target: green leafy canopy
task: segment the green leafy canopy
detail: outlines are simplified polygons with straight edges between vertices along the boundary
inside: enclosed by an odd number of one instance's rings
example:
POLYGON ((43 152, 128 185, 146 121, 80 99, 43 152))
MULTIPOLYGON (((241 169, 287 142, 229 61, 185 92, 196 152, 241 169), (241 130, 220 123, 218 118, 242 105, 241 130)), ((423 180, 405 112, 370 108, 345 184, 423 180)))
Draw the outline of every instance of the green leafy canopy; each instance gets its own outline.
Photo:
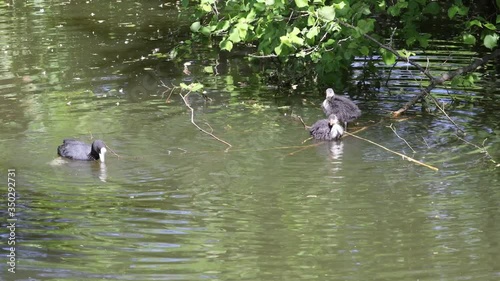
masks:
POLYGON ((400 0, 396 1, 374 0, 361 1, 357 0, 326 1, 322 0, 250 0, 244 1, 228 0, 224 1, 208 0, 182 1, 187 11, 192 14, 191 5, 197 10, 190 28, 194 37, 201 36, 217 39, 222 50, 231 51, 239 44, 251 44, 256 46, 256 55, 278 57, 283 64, 298 59, 302 61, 293 65, 310 68, 320 77, 326 77, 333 72, 343 69, 357 56, 380 55, 385 63, 393 64, 397 57, 366 38, 367 34, 386 44, 383 38, 399 37, 406 45, 395 51, 400 54, 407 54, 404 48, 423 49, 428 47, 432 38, 431 34, 422 32, 420 27, 428 20, 438 18, 446 18, 463 26, 461 34, 457 34, 457 39, 470 46, 481 45, 492 50, 498 46, 500 17, 489 18, 471 12, 471 9, 460 0, 448 1, 422 0, 400 0), (387 27, 387 23, 379 22, 380 18, 387 18, 396 23, 392 29, 387 27))

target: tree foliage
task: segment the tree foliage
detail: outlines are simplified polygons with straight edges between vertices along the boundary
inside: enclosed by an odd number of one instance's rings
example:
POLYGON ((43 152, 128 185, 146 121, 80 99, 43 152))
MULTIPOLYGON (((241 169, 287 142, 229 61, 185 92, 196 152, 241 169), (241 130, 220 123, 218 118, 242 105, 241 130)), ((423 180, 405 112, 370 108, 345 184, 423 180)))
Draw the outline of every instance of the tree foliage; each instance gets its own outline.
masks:
MULTIPOLYGON (((190 2, 195 4, 196 18, 191 27, 194 36, 207 36, 220 39, 219 45, 222 50, 231 51, 238 45, 251 44, 256 47, 256 57, 273 58, 285 65, 289 64, 294 67, 283 68, 294 73, 306 72, 321 80, 347 68, 355 57, 379 55, 387 65, 392 65, 397 59, 408 58, 413 54, 405 49, 423 49, 428 48, 433 34, 423 31, 423 25, 430 20, 438 21, 446 16, 460 32, 455 34, 455 39, 473 47, 484 47, 490 50, 497 48, 500 28, 500 16, 483 7, 477 7, 471 4, 465 5, 462 1, 400 0, 396 1, 372 0, 363 1, 353 0, 336 1, 316 0, 256 0, 236 1, 198 0, 190 2), (380 42, 391 48, 385 48, 374 42, 380 42)), ((493 8, 498 10, 500 0, 497 0, 493 8)), ((188 5, 190 1, 186 0, 184 4, 188 5)), ((282 73, 290 78, 289 73, 282 73)))

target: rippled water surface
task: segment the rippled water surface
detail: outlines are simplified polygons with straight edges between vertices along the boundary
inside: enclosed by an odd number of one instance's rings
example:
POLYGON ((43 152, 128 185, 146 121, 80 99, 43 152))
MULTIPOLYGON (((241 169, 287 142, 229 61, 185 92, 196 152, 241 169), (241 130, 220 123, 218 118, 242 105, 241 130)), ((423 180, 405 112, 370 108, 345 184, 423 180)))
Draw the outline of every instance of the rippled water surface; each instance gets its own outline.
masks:
MULTIPOLYGON (((408 161, 366 141, 348 136, 338 143, 311 142, 297 115, 309 125, 324 116, 319 106, 324 94, 309 89, 291 97, 281 97, 274 88, 264 85, 244 58, 221 58, 211 50, 194 50, 185 62, 156 57, 156 53, 167 53, 187 36, 189 23, 178 17, 175 3, 125 1, 112 5, 89 1, 83 3, 63 2, 51 6, 11 4, 0 9, 2 44, 0 72, 0 183, 7 193, 7 169, 15 169, 16 189, 16 274, 8 272, 9 245, 2 243, 1 280, 21 280, 498 280, 500 276, 500 176, 497 169, 474 145, 485 145, 493 159, 500 160, 499 123, 498 85, 492 83, 452 92, 480 97, 474 105, 456 106, 449 114, 467 133, 463 141, 454 135, 455 128, 445 116, 412 111, 400 120, 387 118, 387 112, 398 108, 419 89, 405 71, 397 72, 376 98, 353 95, 364 114, 348 131, 363 130, 356 134, 440 169, 436 171, 408 161), (110 149, 105 163, 65 161, 57 158, 56 150, 64 138, 76 138, 90 143, 94 139, 103 139, 110 149), (233 146, 229 150, 225 144, 199 131, 190 121, 191 113, 177 92, 165 91, 161 84, 176 85, 196 81, 205 84, 207 99, 195 92, 188 96, 197 124, 233 146), (217 64, 218 76, 203 72, 205 67, 217 64), (411 148, 389 128, 390 124, 411 148), (391 94, 402 90, 408 94, 397 96, 391 94)), ((457 56, 456 64, 467 63, 473 54, 457 56)), ((2 204, 0 214, 7 219, 7 204, 2 204)), ((10 234, 3 226, 2 240, 7 242, 10 234)))

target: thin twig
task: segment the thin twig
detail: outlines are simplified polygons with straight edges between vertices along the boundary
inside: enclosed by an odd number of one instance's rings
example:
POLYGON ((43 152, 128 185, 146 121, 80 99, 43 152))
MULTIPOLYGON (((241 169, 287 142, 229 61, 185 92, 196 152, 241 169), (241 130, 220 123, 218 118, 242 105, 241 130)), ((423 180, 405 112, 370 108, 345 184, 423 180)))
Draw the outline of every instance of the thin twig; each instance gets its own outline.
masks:
POLYGON ((387 76, 387 77, 386 81, 385 86, 389 88, 389 81, 392 74, 393 69, 396 67, 397 63, 398 62, 395 62, 392 67, 391 67, 387 76))
POLYGON ((309 126, 307 126, 303 120, 301 116, 297 116, 297 117, 301 122, 303 125, 305 130, 306 128, 306 130, 311 127, 309 126))
POLYGON ((445 111, 443 106, 443 109, 439 104, 439 103, 436 98, 432 95, 428 95, 433 101, 438 109, 442 112, 455 127, 461 132, 465 135, 465 131, 458 126, 458 123, 457 125, 445 111))
POLYGON ((110 152, 111 150, 111 154, 112 153, 119 158, 120 158, 122 157, 115 152, 114 151, 114 150, 110 148, 106 143, 105 145, 110 152))
POLYGON ((310 137, 308 138, 303 141, 302 140, 302 144, 303 144, 313 139, 313 137, 310 137))
POLYGON ((430 146, 427 142, 425 138, 422 136, 422 137, 424 144, 428 147, 426 148, 430 148, 430 146))
POLYGON ((430 84, 411 100, 404 105, 404 106, 391 114, 394 116, 398 116, 409 109, 412 106, 420 99, 424 97, 430 93, 432 89, 452 79, 456 76, 468 73, 474 70, 480 66, 485 64, 491 59, 500 56, 500 49, 496 49, 496 50, 489 54, 477 59, 472 63, 468 65, 449 72, 444 73, 438 78, 434 78, 430 84))
POLYGON ((407 156, 398 152, 394 151, 379 144, 372 141, 358 136, 347 132, 344 133, 346 134, 359 139, 370 143, 375 145, 383 149, 400 156, 404 159, 418 164, 433 170, 436 171, 440 170, 438 168, 424 163, 407 156))
POLYGON ((176 88, 172 88, 170 91, 170 92, 166 100, 164 101, 167 103, 168 103, 171 96, 175 89, 176 88))
POLYGON ((484 146, 484 144, 487 139, 484 140, 482 146, 483 144, 483 147, 479 147, 479 146, 473 143, 468 141, 457 135, 455 135, 457 138, 470 145, 477 148, 481 153, 485 154, 485 156, 489 158, 493 163, 497 164, 497 163, 493 158, 488 152, 484 146))
POLYGON ((190 120, 193 125, 201 131, 206 134, 211 136, 213 138, 220 142, 221 142, 227 145, 229 147, 224 151, 226 152, 233 146, 229 143, 219 138, 212 133, 209 132, 203 129, 198 125, 195 123, 194 118, 194 110, 189 104, 187 100, 188 95, 192 92, 189 92, 184 95, 184 97, 180 92, 179 94, 183 100, 186 106, 190 109, 191 113, 191 117, 190 120))
POLYGON ((277 55, 273 54, 266 55, 262 55, 248 54, 249 57, 258 58, 274 58, 278 57, 277 55))
MULTIPOLYGON (((380 47, 389 51, 395 55, 399 60, 407 62, 416 68, 422 73, 430 79, 431 83, 410 101, 406 103, 403 107, 393 112, 393 116, 398 116, 407 110, 416 103, 416 102, 430 93, 432 89, 452 79, 456 76, 468 73, 487 63, 491 59, 500 56, 500 49, 495 50, 489 54, 477 59, 472 63, 463 67, 456 69, 452 71, 443 73, 441 76, 437 77, 432 76, 429 70, 428 65, 424 68, 418 63, 407 57, 401 56, 395 49, 380 42, 373 37, 367 34, 363 34, 364 37, 378 45, 380 47)), ((357 27, 337 19, 336 21, 341 25, 354 29, 357 27)))
POLYGON ((213 129, 209 123, 208 122, 204 122, 204 124, 208 126, 210 129, 211 130, 210 133, 213 133, 214 130, 213 129))
POLYGON ((389 126, 386 127, 390 128, 397 137, 405 142, 408 147, 414 152, 412 153, 416 153, 416 152, 407 141, 403 138, 398 135, 400 134, 398 134, 393 126, 392 122, 389 126))
MULTIPOLYGON (((299 152, 300 152, 307 149, 311 147, 314 147, 319 145, 323 142, 318 142, 310 145, 304 146, 303 146, 296 150, 292 152, 288 153, 288 156, 292 156, 299 152)), ((303 143, 313 138, 310 138, 302 142, 303 143)))

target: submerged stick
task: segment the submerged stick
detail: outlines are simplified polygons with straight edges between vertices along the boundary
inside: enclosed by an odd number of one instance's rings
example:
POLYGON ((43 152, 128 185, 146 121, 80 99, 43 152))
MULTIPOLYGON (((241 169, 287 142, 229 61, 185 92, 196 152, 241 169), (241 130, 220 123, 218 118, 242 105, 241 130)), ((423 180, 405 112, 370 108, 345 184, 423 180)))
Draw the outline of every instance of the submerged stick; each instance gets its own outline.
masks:
POLYGON ((394 116, 398 116, 409 109, 411 107, 420 99, 430 94, 431 90, 438 86, 443 84, 447 81, 451 80, 456 76, 468 73, 473 71, 480 66, 486 64, 490 60, 496 57, 500 56, 500 49, 496 49, 496 50, 480 58, 475 59, 473 63, 470 64, 452 71, 443 73, 442 75, 436 78, 431 76, 429 78, 431 82, 430 84, 411 100, 402 107, 396 111, 391 114, 394 116))
POLYGON ((387 127, 390 128, 397 137, 405 142, 408 147, 414 152, 412 153, 416 153, 416 152, 412 147, 404 138, 400 137, 398 133, 397 134, 395 127, 394 129, 392 122, 389 127, 388 125, 387 127))
POLYGON ((117 157, 120 158, 122 157, 118 154, 106 144, 105 143, 106 148, 117 157))
POLYGON ((478 149, 480 153, 482 153, 492 162, 498 166, 497 162, 493 159, 493 158, 488 152, 484 144, 486 142, 487 138, 483 140, 482 147, 479 146, 473 143, 468 141, 461 137, 456 134, 455 136, 462 141, 467 144, 477 148, 478 149))
POLYGON ((194 120, 194 110, 189 104, 187 100, 187 96, 192 92, 189 92, 184 95, 184 97, 180 92, 179 94, 183 100, 186 106, 190 109, 191 112, 191 116, 190 120, 193 125, 198 129, 204 133, 210 136, 216 140, 223 143, 229 147, 225 150, 227 152, 232 146, 231 144, 219 138, 212 133, 207 131, 203 129, 198 125, 196 123, 194 120))
POLYGON ((446 112, 443 107, 440 106, 439 103, 435 97, 431 95, 428 96, 432 99, 436 106, 447 118, 457 129, 459 131, 463 134, 465 135, 465 131, 456 124, 446 112))
POLYGON ((428 168, 432 170, 436 171, 440 170, 438 168, 424 163, 414 159, 405 155, 392 150, 381 145, 372 141, 358 136, 347 132, 344 132, 347 134, 351 136, 370 143, 375 145, 383 149, 400 156, 404 159, 418 164, 428 168))

